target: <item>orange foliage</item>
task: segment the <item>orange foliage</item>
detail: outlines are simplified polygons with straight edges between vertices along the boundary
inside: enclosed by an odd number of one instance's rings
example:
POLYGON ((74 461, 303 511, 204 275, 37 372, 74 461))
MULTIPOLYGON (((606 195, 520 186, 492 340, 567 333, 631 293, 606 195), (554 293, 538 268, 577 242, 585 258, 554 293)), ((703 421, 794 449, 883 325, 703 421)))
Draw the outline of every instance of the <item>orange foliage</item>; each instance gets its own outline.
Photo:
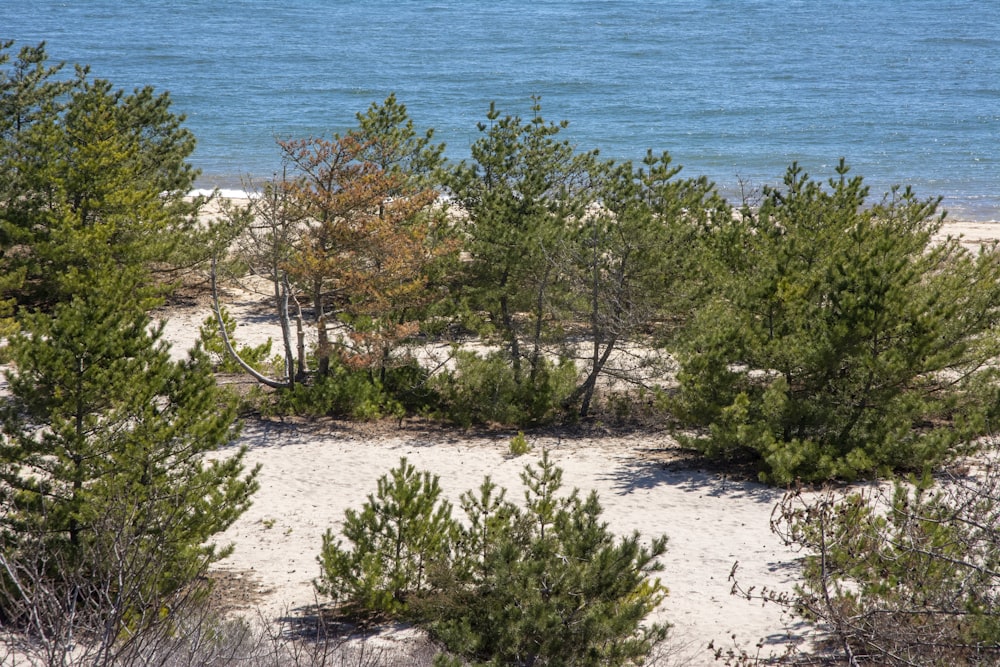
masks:
POLYGON ((358 358, 344 359, 356 367, 366 358, 370 366, 387 357, 389 350, 399 341, 414 334, 420 327, 406 321, 406 312, 427 303, 427 269, 432 261, 456 249, 455 243, 438 241, 433 231, 441 221, 431 207, 438 195, 433 189, 407 187, 405 174, 389 173, 362 157, 370 145, 352 134, 330 141, 316 138, 278 143, 301 176, 287 183, 288 194, 308 222, 301 248, 288 267, 291 277, 312 291, 313 302, 322 312, 316 315, 340 314, 357 327, 352 339, 358 349, 358 358))

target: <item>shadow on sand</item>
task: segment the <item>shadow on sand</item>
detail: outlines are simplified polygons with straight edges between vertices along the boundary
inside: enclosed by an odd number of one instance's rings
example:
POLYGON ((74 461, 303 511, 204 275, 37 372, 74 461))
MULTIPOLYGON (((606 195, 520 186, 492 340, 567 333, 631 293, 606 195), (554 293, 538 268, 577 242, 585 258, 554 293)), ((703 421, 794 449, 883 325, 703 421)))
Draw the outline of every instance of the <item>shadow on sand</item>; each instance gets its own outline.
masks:
POLYGON ((609 472, 606 476, 620 495, 627 495, 639 490, 646 490, 661 486, 673 486, 688 492, 714 497, 747 500, 771 505, 781 499, 784 491, 753 480, 744 470, 728 471, 691 456, 665 458, 653 455, 633 459, 609 472))

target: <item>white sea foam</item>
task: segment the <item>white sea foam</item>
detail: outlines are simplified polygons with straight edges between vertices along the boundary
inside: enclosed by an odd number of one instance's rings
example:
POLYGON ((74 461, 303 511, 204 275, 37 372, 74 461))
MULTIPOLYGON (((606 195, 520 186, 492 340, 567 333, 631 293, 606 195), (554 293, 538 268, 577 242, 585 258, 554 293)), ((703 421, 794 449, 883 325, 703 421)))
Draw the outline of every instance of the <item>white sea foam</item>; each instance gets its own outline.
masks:
POLYGON ((229 199, 249 199, 255 196, 257 192, 249 192, 243 189, 221 188, 214 189, 200 188, 192 190, 188 193, 190 197, 201 196, 210 196, 215 193, 224 198, 229 199))

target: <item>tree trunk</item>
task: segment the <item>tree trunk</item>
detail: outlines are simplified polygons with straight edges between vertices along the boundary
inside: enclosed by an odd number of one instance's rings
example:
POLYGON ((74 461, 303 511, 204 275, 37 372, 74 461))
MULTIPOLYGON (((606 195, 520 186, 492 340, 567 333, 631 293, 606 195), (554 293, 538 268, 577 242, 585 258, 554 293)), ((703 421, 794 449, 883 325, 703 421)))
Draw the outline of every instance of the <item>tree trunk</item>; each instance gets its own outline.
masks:
POLYGON ((269 378, 259 372, 242 359, 233 347, 225 326, 218 297, 216 267, 216 258, 212 257, 210 274, 213 309, 219 328, 225 350, 245 371, 261 383, 273 388, 289 388, 293 385, 290 377, 287 381, 280 381, 269 378))
POLYGON ((508 342, 512 367, 516 384, 520 385, 522 381, 521 355, 518 337, 513 321, 512 313, 510 311, 508 297, 504 295, 500 297, 501 315, 501 319, 508 342))

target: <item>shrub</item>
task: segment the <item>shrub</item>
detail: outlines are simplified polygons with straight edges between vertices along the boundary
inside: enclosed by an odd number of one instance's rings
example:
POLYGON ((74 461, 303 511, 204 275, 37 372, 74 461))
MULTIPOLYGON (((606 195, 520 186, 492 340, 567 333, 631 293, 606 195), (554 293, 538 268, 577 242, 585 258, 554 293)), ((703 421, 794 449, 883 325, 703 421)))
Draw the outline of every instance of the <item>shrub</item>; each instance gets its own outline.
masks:
MULTIPOLYGON (((505 500, 506 492, 485 478, 477 493, 467 492, 460 497, 467 521, 460 525, 450 518, 450 504, 441 500, 437 477, 415 471, 405 460, 378 483, 378 491, 359 512, 347 511, 343 533, 353 545, 347 550, 327 531, 320 559, 324 570, 318 590, 335 598, 356 614, 381 613, 414 620, 427 629, 453 653, 474 664, 528 665, 533 664, 612 665, 639 664, 666 635, 666 625, 640 625, 667 593, 659 580, 647 578, 661 568, 656 559, 666 551, 666 537, 655 538, 648 547, 641 545, 638 533, 618 540, 600 520, 601 509, 595 493, 582 500, 576 490, 560 496, 562 473, 544 451, 537 467, 528 465, 521 476, 526 488, 524 509, 505 500)), ((442 657, 439 664, 460 664, 455 658, 442 657)))
POLYGON ((719 221, 706 235, 705 280, 712 294, 688 328, 680 351, 678 415, 706 431, 694 443, 710 455, 726 458, 749 456, 759 460, 764 480, 781 484, 796 480, 854 479, 895 470, 917 471, 941 461, 962 441, 979 433, 995 406, 996 358, 1000 350, 995 330, 1000 320, 1000 263, 995 245, 975 254, 954 238, 935 239, 942 223, 935 200, 920 201, 909 191, 893 191, 882 203, 869 207, 861 178, 849 178, 843 162, 827 188, 792 167, 782 189, 767 189, 760 207, 719 221))
MULTIPOLYGON (((243 369, 226 350, 222 337, 219 331, 217 318, 213 315, 205 319, 199 330, 199 339, 203 348, 209 355, 216 371, 226 373, 242 373, 243 369)), ((227 334, 241 358, 254 368, 261 371, 269 362, 272 349, 272 341, 269 337, 267 341, 257 346, 237 345, 234 339, 237 322, 223 306, 221 311, 227 334)))
POLYGON ((405 611, 408 599, 427 585, 427 569, 430 564, 448 557, 456 527, 451 517, 451 504, 440 499, 441 492, 437 476, 419 472, 403 457, 398 467, 379 479, 376 494, 370 496, 360 511, 346 510, 343 534, 352 544, 345 548, 329 529, 324 536, 320 560, 322 571, 316 588, 358 614, 377 613, 400 615, 405 611))
POLYGON ((789 492, 775 510, 772 528, 787 545, 805 553, 802 581, 793 594, 766 593, 765 599, 781 604, 810 624, 828 641, 819 641, 846 664, 910 665, 967 665, 996 664, 1000 659, 1000 516, 1000 462, 992 452, 984 465, 976 465, 968 475, 948 475, 938 482, 927 476, 859 490, 851 489, 813 494, 789 492))
POLYGON ((436 409, 440 403, 440 397, 430 381, 430 373, 414 359, 409 358, 384 370, 384 378, 382 382, 383 390, 403 407, 408 414, 417 414, 431 412, 436 409))
POLYGON ((583 665, 619 665, 639 663, 666 636, 667 626, 656 624, 641 626, 644 619, 664 598, 667 589, 649 575, 661 569, 656 559, 666 551, 666 537, 655 538, 649 547, 641 546, 638 532, 619 541, 600 520, 601 509, 595 492, 581 500, 577 490, 561 496, 562 474, 544 451, 537 466, 528 465, 522 474, 526 503, 524 510, 504 500, 505 492, 486 479, 476 495, 468 491, 461 498, 467 521, 458 542, 461 548, 447 570, 437 570, 432 595, 424 595, 417 606, 424 623, 450 650, 476 662, 511 665, 550 664, 583 665))
POLYGON ((408 414, 433 413, 439 404, 438 391, 428 382, 429 372, 412 359, 385 369, 381 375, 376 375, 371 369, 350 367, 333 356, 328 374, 315 376, 311 382, 298 383, 291 388, 278 390, 272 403, 261 408, 262 413, 273 415, 295 414, 312 417, 326 416, 362 420, 375 420, 385 418, 401 418, 408 414))
POLYGON ((210 564, 227 556, 232 548, 214 540, 250 506, 258 468, 244 472, 245 447, 217 457, 212 455, 237 437, 234 403, 219 391, 204 354, 196 348, 186 361, 174 361, 161 337, 163 325, 153 326, 142 302, 133 298, 137 286, 124 272, 101 271, 89 277, 90 291, 54 305, 51 314, 23 313, 21 331, 10 342, 15 367, 6 372, 10 390, 0 418, 0 624, 58 652, 95 627, 103 634, 95 641, 111 651, 120 639, 168 621, 179 600, 190 594, 210 564))
POLYGON ((384 388, 383 384, 366 369, 352 369, 343 364, 333 362, 328 374, 315 377, 311 383, 299 383, 288 389, 279 390, 274 404, 269 410, 277 414, 294 414, 313 417, 326 416, 348 418, 360 420, 373 420, 389 417, 403 417, 406 413, 406 407, 384 388))
POLYGON ((529 452, 531 448, 523 432, 524 431, 519 431, 516 435, 512 437, 509 443, 509 451, 514 456, 520 456, 529 452))
POLYGON ((577 371, 571 360, 565 359, 555 363, 545 360, 540 361, 534 379, 526 378, 519 384, 506 356, 498 351, 483 356, 475 352, 461 350, 456 352, 456 365, 454 370, 434 377, 433 386, 440 396, 442 414, 451 421, 464 426, 475 424, 528 425, 551 421, 558 416, 562 404, 575 388, 577 371))

